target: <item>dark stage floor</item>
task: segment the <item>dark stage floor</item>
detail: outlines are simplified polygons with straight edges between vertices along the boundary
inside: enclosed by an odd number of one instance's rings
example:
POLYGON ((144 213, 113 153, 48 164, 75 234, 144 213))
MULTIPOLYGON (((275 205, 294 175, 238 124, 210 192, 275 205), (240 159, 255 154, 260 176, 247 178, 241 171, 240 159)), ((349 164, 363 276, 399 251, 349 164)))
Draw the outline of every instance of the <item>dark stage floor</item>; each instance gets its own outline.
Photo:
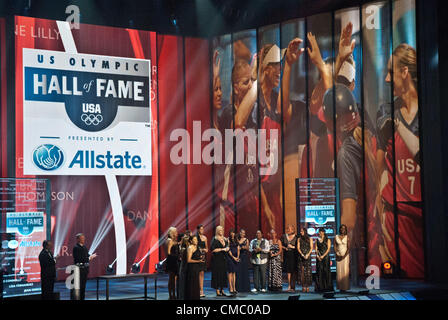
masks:
MULTIPOLYGON (((300 300, 323 300, 327 299, 346 300, 415 300, 434 299, 432 300, 448 299, 448 286, 435 285, 419 280, 385 279, 380 279, 380 289, 373 289, 366 292, 366 287, 362 285, 352 287, 350 291, 343 293, 337 291, 332 295, 317 293, 314 292, 314 287, 310 288, 311 293, 303 293, 297 289, 295 293, 285 292, 270 292, 254 294, 255 293, 239 293, 235 296, 229 297, 216 297, 216 293, 210 286, 211 272, 206 272, 204 284, 206 297, 203 300, 287 300, 291 296, 295 296, 300 295, 300 300)), ((109 285, 110 295, 110 299, 142 299, 135 297, 143 296, 144 288, 143 279, 129 279, 124 280, 112 280, 109 285)), ((157 300, 168 300, 168 292, 167 288, 168 278, 167 274, 159 274, 157 281, 157 300)), ((96 300, 97 296, 97 283, 96 279, 92 279, 87 282, 86 296, 86 300, 96 300)), ((65 282, 58 282, 55 286, 55 291, 59 292, 61 300, 70 300, 70 292, 65 286, 65 282)), ((103 301, 106 297, 105 293, 106 287, 105 281, 101 279, 99 287, 99 299, 103 301)), ((148 296, 154 297, 154 279, 148 279, 148 296)), ((283 290, 287 289, 286 280, 283 285, 283 290)), ((228 294, 227 289, 224 293, 228 294)))

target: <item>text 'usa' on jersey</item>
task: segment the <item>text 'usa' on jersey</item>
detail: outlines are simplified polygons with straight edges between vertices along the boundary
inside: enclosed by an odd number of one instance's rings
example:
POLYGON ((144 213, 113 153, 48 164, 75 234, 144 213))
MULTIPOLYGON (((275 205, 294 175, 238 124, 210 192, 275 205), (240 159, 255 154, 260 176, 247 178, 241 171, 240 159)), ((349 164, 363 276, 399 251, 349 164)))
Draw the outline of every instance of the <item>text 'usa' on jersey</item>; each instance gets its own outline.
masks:
MULTIPOLYGON (((384 199, 391 204, 393 203, 393 153, 395 152, 396 191, 396 200, 400 202, 421 202, 421 193, 420 166, 415 159, 406 145, 405 141, 397 131, 394 132, 395 148, 393 144, 392 133, 392 128, 388 129, 379 127, 378 135, 379 148, 386 152, 386 167, 388 171, 388 182, 382 193, 384 199)), ((394 104, 394 119, 398 119, 403 125, 417 137, 419 137, 418 116, 416 115, 413 120, 409 123, 404 119, 400 110, 403 106, 402 99, 397 99, 394 104)), ((383 113, 381 122, 386 122, 388 118, 392 119, 387 113, 383 113)), ((383 107, 383 112, 392 109, 388 109, 383 107)), ((380 125, 380 121, 377 121, 378 125, 380 125)))

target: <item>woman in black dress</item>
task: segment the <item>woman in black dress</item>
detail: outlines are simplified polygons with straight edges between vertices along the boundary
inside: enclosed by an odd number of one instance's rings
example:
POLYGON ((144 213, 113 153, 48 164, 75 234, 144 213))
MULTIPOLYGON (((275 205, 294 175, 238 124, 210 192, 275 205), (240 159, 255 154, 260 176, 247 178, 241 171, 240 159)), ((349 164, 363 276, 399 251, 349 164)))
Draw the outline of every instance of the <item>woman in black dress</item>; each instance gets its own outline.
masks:
POLYGON ((309 292, 309 288, 312 284, 312 279, 311 256, 313 246, 313 242, 312 238, 308 234, 306 228, 301 228, 297 248, 299 254, 298 271, 298 280, 302 287, 302 292, 309 292))
POLYGON ((227 259, 227 267, 229 286, 229 292, 234 295, 237 293, 235 284, 236 280, 236 272, 238 267, 239 261, 240 249, 236 237, 235 231, 232 228, 229 233, 229 249, 227 259))
POLYGON ((176 227, 170 227, 168 230, 168 237, 166 242, 167 252, 166 266, 166 270, 169 274, 168 288, 169 294, 169 300, 176 299, 176 283, 179 270, 180 251, 179 244, 177 240, 178 235, 176 227))
POLYGON ((244 229, 241 229, 238 238, 238 244, 240 248, 240 261, 238 264, 236 275, 236 286, 237 292, 250 292, 250 288, 249 265, 249 241, 246 237, 246 233, 244 229))
POLYGON ((291 292, 295 291, 295 286, 297 274, 297 248, 296 250, 297 242, 297 236, 292 225, 288 225, 286 229, 286 234, 283 235, 282 240, 282 245, 284 260, 284 270, 286 271, 288 279, 288 287, 287 292, 291 292))
POLYGON ((200 291, 200 295, 201 297, 205 297, 204 290, 203 292, 204 273, 207 269, 207 265, 205 257, 207 252, 208 252, 208 245, 207 238, 204 234, 204 228, 202 224, 197 226, 198 247, 203 255, 204 257, 204 261, 200 264, 199 279, 200 291))
POLYGON ((211 287, 215 289, 217 296, 226 296, 223 290, 223 288, 227 287, 227 270, 226 257, 229 250, 229 245, 228 241, 224 237, 224 230, 222 226, 217 226, 215 236, 212 240, 210 249, 212 253, 212 272, 211 287))
POLYGON ((319 228, 319 234, 318 239, 316 243, 316 291, 322 292, 329 291, 333 290, 331 275, 329 254, 331 246, 331 242, 328 238, 323 228, 319 228))
POLYGON ((178 282, 178 299, 180 300, 184 300, 185 298, 185 291, 187 287, 186 279, 187 267, 187 251, 188 247, 190 244, 190 236, 189 236, 185 233, 183 237, 182 238, 180 245, 180 254, 181 260, 179 269, 178 282))
POLYGON ((200 266, 204 259, 203 255, 198 247, 198 237, 190 237, 190 244, 187 250, 187 263, 185 296, 185 300, 200 300, 199 274, 201 266, 200 266))

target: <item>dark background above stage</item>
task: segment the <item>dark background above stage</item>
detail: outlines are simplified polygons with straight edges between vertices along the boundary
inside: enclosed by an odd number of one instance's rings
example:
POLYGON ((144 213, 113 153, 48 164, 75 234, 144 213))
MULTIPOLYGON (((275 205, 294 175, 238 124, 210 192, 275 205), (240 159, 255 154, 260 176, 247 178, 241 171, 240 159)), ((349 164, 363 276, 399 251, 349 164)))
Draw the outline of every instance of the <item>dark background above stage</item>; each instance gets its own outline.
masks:
POLYGON ((67 6, 73 4, 79 6, 81 17, 81 23, 122 27, 129 27, 137 29, 154 31, 165 34, 180 34, 186 36, 208 37, 261 26, 338 9, 370 2, 366 0, 133 0, 8 0, 2 0, 0 6, 0 14, 9 15, 18 15, 57 20, 65 20, 68 15, 64 12, 67 6))

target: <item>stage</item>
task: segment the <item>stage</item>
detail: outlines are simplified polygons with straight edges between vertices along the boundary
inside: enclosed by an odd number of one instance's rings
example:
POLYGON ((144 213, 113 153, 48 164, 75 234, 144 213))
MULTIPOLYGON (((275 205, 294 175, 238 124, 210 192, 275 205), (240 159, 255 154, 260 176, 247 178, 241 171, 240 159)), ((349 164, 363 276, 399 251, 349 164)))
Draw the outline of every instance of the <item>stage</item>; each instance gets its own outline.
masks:
MULTIPOLYGON (((334 295, 330 294, 315 293, 312 286, 309 293, 303 293, 297 290, 294 293, 286 292, 287 284, 285 279, 282 292, 250 293, 239 293, 235 296, 221 297, 217 297, 214 289, 210 287, 211 276, 211 272, 206 272, 204 284, 206 297, 200 300, 216 300, 223 301, 246 300, 286 300, 291 299, 295 300, 299 294, 299 300, 403 300, 448 299, 448 286, 434 285, 421 280, 395 279, 380 279, 380 289, 373 289, 366 292, 367 288, 360 286, 352 287, 350 291, 343 293, 336 291, 334 295)), ((141 297, 144 285, 142 279, 126 279, 125 281, 121 280, 112 280, 109 285, 110 295, 110 300, 123 300, 127 299, 136 300, 141 300, 137 296, 141 297)), ((168 300, 168 275, 159 273, 157 281, 157 300, 168 300)), ((86 294, 86 300, 97 300, 97 279, 91 279, 87 281, 86 294)), ((60 300, 70 300, 70 292, 65 286, 65 282, 57 282, 55 285, 55 291, 60 293, 60 300)), ((106 286, 104 282, 100 282, 99 293, 99 300, 106 300, 106 286)), ((151 278, 148 282, 148 297, 154 297, 154 282, 151 278)), ((337 287, 335 281, 333 286, 337 287)), ((227 289, 224 293, 228 294, 227 289)))
POLYGON ((371 1, 313 0, 265 1, 212 0, 206 1, 90 1, 2 1, 11 5, 0 5, 0 200, 0 299, 23 300, 56 299, 68 302, 75 296, 91 301, 130 300, 166 301, 173 298, 174 288, 165 271, 176 272, 191 262, 183 285, 197 296, 198 270, 213 270, 213 283, 227 283, 227 272, 244 272, 266 268, 280 286, 281 272, 300 272, 309 282, 310 269, 318 275, 309 293, 287 291, 287 274, 283 274, 282 291, 246 292, 219 297, 211 286, 212 272, 205 272, 204 297, 198 304, 299 300, 448 300, 448 196, 448 161, 448 112, 440 103, 447 86, 445 78, 445 31, 442 1, 404 0, 371 1), (336 291, 336 271, 340 281, 352 274, 355 281, 349 291, 336 291), (320 293, 314 288, 329 288, 331 271, 335 291, 320 293), (372 290, 366 277, 380 281, 372 290), (77 290, 68 289, 72 280, 77 290), (89 278, 84 293, 87 268, 89 278))

